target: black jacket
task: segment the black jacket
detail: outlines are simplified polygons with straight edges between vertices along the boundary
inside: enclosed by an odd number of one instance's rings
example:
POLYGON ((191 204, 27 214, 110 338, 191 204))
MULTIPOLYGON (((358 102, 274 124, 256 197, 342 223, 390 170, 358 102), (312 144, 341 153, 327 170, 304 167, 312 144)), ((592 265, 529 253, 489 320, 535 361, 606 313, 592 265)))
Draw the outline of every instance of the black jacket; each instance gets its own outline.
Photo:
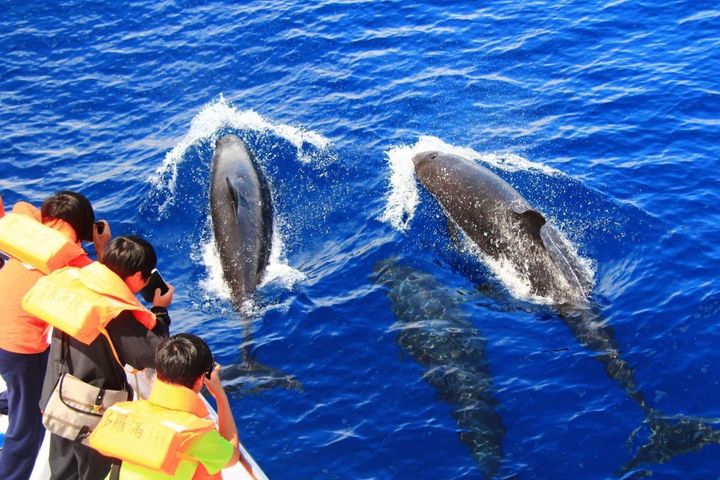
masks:
MULTIPOLYGON (((116 390, 131 390, 123 370, 114 358, 106 337, 101 334, 88 346, 57 329, 53 329, 50 351, 40 404, 43 411, 52 394, 61 371, 67 372, 89 384, 102 388, 116 390), (63 355, 65 359, 63 366, 63 355)), ((156 314, 157 324, 153 330, 149 330, 135 319, 130 311, 124 311, 106 325, 106 329, 123 364, 128 364, 137 369, 154 368, 154 356, 156 348, 162 338, 168 336, 170 319, 166 309, 162 307, 153 307, 152 311, 156 314)))

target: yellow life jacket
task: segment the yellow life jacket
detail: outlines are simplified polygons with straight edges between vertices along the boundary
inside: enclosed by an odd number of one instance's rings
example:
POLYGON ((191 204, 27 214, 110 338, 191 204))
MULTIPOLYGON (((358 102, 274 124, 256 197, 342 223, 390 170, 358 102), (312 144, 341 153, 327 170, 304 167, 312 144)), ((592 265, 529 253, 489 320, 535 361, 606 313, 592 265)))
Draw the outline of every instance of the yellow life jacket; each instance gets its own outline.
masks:
POLYGON ((185 387, 168 384, 156 379, 149 400, 116 403, 106 410, 100 422, 89 437, 89 445, 104 455, 120 459, 126 462, 169 475, 174 475, 181 461, 199 462, 185 453, 192 441, 215 429, 214 421, 202 417, 206 416, 208 412, 195 392, 185 387))
POLYGON ((42 320, 84 343, 89 345, 101 333, 107 336, 105 326, 123 311, 128 310, 132 312, 136 320, 149 329, 154 328, 156 323, 155 315, 142 306, 123 280, 101 263, 95 262, 81 268, 68 267, 56 271, 38 280, 22 299, 22 307, 30 314, 42 320))
POLYGON ((74 259, 85 254, 81 246, 74 242, 75 232, 67 223, 60 220, 53 220, 58 224, 53 228, 40 222, 40 213, 36 208, 23 202, 19 202, 11 212, 0 218, 0 250, 17 259, 21 262, 29 265, 46 274, 66 266, 74 259))

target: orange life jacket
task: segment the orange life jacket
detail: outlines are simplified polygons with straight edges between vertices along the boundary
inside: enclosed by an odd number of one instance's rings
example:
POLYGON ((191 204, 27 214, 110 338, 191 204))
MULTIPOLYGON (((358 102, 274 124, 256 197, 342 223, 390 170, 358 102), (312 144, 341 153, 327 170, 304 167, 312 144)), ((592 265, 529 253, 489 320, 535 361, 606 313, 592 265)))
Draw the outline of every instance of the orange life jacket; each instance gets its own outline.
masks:
POLYGON ((21 299, 44 273, 28 263, 43 263, 48 267, 57 265, 63 267, 68 265, 62 263, 70 257, 69 266, 82 267, 92 262, 79 246, 75 245, 76 234, 70 225, 60 220, 52 220, 46 227, 40 223, 41 217, 40 210, 25 202, 18 202, 8 214, 0 220, 4 226, 0 229, 0 236, 13 245, 0 248, 15 254, 22 250, 39 251, 47 247, 46 253, 34 254, 25 252, 19 254, 23 261, 11 257, 0 270, 0 348, 10 352, 24 354, 36 354, 46 350, 49 327, 47 323, 26 313, 21 306, 21 299), (59 255, 53 254, 42 234, 35 236, 17 231, 18 226, 30 222, 30 228, 36 230, 38 226, 54 233, 63 236, 72 246, 64 243, 59 255), (23 217, 19 222, 12 220, 12 216, 23 217), (39 256, 46 260, 31 260, 39 256), (31 241, 26 240, 31 236, 31 241), (25 238, 21 241, 16 239, 25 238))
POLYGON ((154 328, 156 323, 155 315, 142 306, 123 280, 101 263, 94 262, 82 268, 68 267, 52 273, 38 280, 22 299, 22 306, 26 311, 84 343, 89 345, 101 333, 107 336, 105 326, 123 311, 128 310, 132 312, 136 320, 149 329, 154 328))
POLYGON ((46 223, 42 223, 39 210, 31 205, 24 202, 18 202, 12 212, 0 217, 0 249, 12 257, 39 270, 45 274, 68 265, 75 259, 86 254, 77 241, 76 233, 72 227, 62 220, 54 219, 46 223))
POLYGON ((181 461, 188 461, 197 465, 199 463, 185 452, 194 440, 216 428, 214 422, 206 418, 208 410, 195 392, 188 388, 163 382, 156 378, 149 400, 116 403, 104 412, 102 419, 89 438, 89 445, 104 455, 120 459, 126 462, 169 475, 174 475, 181 461))

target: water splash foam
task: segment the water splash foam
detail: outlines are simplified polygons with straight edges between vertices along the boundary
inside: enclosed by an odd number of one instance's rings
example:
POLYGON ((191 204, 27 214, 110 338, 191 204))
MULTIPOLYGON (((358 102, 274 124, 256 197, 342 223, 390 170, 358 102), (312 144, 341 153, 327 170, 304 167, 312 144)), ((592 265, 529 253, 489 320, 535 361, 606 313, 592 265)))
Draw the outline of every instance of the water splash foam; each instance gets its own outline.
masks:
POLYGON ((149 180, 155 190, 162 193, 165 200, 160 207, 161 215, 172 203, 177 184, 178 166, 182 161, 187 150, 192 146, 204 140, 214 144, 220 134, 227 129, 252 131, 281 137, 295 147, 298 160, 304 163, 310 163, 324 156, 335 156, 330 150, 330 140, 318 133, 289 125, 271 123, 253 110, 239 110, 227 102, 222 95, 215 100, 204 106, 192 120, 189 130, 179 143, 167 153, 162 163, 149 180))
POLYGON ((218 250, 213 236, 212 235, 209 241, 203 242, 202 247, 202 261, 205 266, 207 273, 207 277, 201 280, 200 286, 209 298, 218 298, 229 301, 231 297, 230 289, 224 281, 222 267, 218 250))
POLYGON ((273 227, 273 237, 271 251, 268 265, 266 268, 262 281, 261 286, 271 283, 278 283, 287 289, 291 289, 298 283, 303 282, 306 278, 305 273, 292 267, 288 264, 284 254, 285 251, 283 238, 280 232, 283 230, 284 224, 281 219, 276 217, 273 227))

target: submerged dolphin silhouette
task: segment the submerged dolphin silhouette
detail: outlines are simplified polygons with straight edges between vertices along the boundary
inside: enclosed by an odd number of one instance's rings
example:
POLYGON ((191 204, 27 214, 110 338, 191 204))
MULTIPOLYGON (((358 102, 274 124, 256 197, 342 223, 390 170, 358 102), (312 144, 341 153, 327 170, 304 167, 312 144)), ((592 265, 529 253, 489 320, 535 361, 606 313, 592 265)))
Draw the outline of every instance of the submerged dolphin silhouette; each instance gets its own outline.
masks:
POLYGON ((227 135, 218 140, 212 161, 210 193, 211 216, 215 240, 221 261, 224 278, 231 291, 232 303, 242 317, 244 334, 243 364, 226 367, 223 372, 223 380, 236 380, 239 375, 252 380, 253 388, 261 390, 278 386, 295 389, 299 384, 293 377, 256 362, 251 351, 252 333, 249 320, 243 312, 243 303, 249 299, 260 282, 270 256, 273 226, 273 211, 270 190, 263 172, 253 154, 242 140, 234 135, 227 135), (263 379, 263 389, 257 386, 259 377, 263 379))
POLYGON ((497 402, 492 393, 492 380, 485 354, 485 341, 480 331, 473 326, 460 306, 463 301, 456 292, 444 287, 431 275, 399 264, 393 258, 377 263, 373 277, 375 282, 388 288, 387 295, 392 302, 392 310, 397 320, 398 344, 420 364, 427 369, 423 379, 438 390, 438 397, 454 407, 453 415, 460 429, 460 441, 467 446, 485 478, 493 478, 499 469, 502 459, 502 441, 507 430, 496 410, 497 402))
POLYGON ((417 154, 413 158, 417 179, 439 202, 451 222, 458 226, 486 255, 509 264, 530 284, 533 293, 552 300, 563 320, 580 343, 596 353, 595 358, 602 363, 608 376, 619 384, 623 389, 641 408, 650 431, 648 443, 640 447, 633 458, 620 469, 624 472, 646 463, 662 463, 677 455, 699 449, 710 443, 720 443, 720 434, 708 424, 718 422, 684 417, 664 417, 647 404, 644 393, 637 388, 634 371, 622 357, 613 332, 588 299, 590 283, 581 272, 579 260, 565 245, 558 234, 534 208, 510 185, 491 171, 460 156, 431 151, 417 154))

